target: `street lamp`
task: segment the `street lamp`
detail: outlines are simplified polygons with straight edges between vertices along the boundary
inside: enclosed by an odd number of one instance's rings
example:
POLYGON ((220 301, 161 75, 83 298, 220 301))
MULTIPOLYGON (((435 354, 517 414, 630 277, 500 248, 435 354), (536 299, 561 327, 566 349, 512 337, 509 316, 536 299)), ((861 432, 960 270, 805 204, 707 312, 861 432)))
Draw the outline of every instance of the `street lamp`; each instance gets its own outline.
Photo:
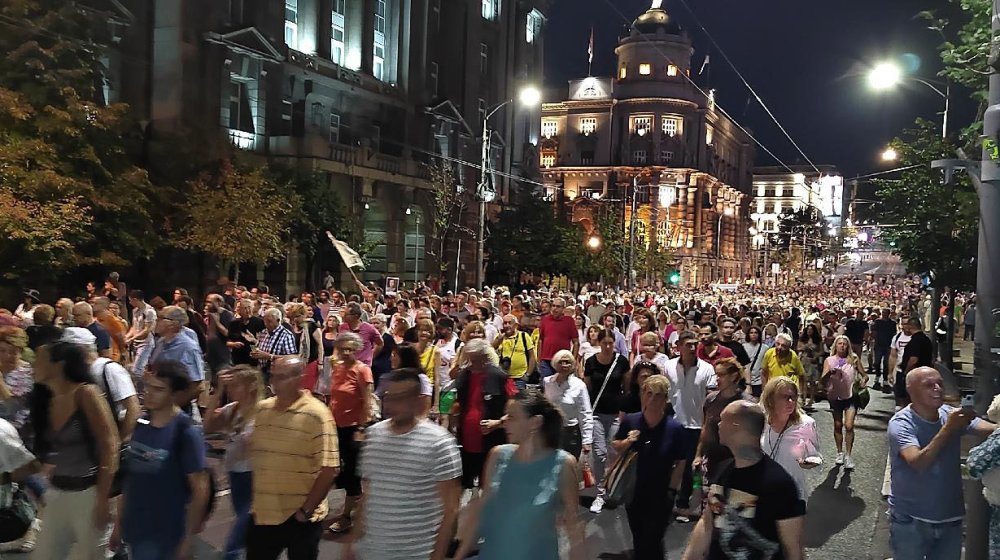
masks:
POLYGON ((898 158, 898 152, 894 148, 888 147, 881 153, 881 157, 882 161, 887 162, 895 162, 898 158))
POLYGON ((891 62, 882 62, 877 64, 869 71, 868 78, 869 85, 876 90, 887 90, 896 87, 903 79, 903 72, 899 65, 891 62))
MULTIPOLYGON (((504 101, 494 106, 484 114, 482 125, 481 175, 477 194, 479 198, 479 233, 477 241, 477 252, 476 287, 481 290, 483 286, 485 273, 485 264, 484 260, 485 250, 485 213, 486 203, 493 200, 496 194, 492 190, 488 191, 488 176, 490 169, 490 151, 491 136, 488 124, 489 118, 505 106, 514 102, 513 98, 504 101)), ((537 107, 541 100, 541 93, 539 89, 531 86, 525 86, 518 92, 518 99, 525 107, 537 107)))
POLYGON ((904 81, 911 81, 920 83, 928 87, 943 99, 945 103, 942 126, 942 138, 947 137, 948 123, 948 116, 950 105, 950 82, 934 82, 913 76, 906 75, 903 70, 896 62, 884 61, 873 66, 868 73, 868 82, 870 87, 877 91, 885 91, 893 89, 904 81), (938 86, 944 86, 944 91, 938 86))
POLYGON ((596 234, 591 234, 588 238, 586 242, 588 249, 595 251, 599 250, 601 246, 601 238, 596 234))

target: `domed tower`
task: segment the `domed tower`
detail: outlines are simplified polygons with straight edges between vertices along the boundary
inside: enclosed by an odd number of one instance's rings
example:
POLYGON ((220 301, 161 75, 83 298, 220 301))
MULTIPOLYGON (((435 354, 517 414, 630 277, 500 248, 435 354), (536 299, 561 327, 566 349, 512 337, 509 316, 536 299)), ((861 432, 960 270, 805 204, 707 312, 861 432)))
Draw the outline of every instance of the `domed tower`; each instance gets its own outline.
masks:
POLYGON ((650 9, 637 17, 631 26, 629 35, 622 38, 616 50, 617 59, 615 98, 622 99, 641 97, 676 97, 691 100, 691 88, 684 75, 690 75, 690 66, 693 49, 690 39, 673 18, 656 1, 650 9))

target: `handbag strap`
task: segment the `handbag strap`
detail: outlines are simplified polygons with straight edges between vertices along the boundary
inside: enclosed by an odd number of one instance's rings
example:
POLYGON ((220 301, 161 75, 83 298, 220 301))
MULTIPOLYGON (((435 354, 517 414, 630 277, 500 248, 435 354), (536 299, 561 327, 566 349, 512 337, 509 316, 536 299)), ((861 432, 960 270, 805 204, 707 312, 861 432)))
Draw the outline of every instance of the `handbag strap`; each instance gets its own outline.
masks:
POLYGON ((758 347, 753 359, 753 360, 750 365, 750 369, 752 370, 755 366, 757 360, 764 345, 762 341, 758 343, 758 347))
MULTIPOLYGON (((620 356, 620 355, 616 353, 615 357, 610 365, 601 387, 592 407, 592 410, 596 411, 597 405, 600 401, 606 388, 608 382, 612 374, 620 356)), ((596 362, 596 355, 595 360, 596 362)))

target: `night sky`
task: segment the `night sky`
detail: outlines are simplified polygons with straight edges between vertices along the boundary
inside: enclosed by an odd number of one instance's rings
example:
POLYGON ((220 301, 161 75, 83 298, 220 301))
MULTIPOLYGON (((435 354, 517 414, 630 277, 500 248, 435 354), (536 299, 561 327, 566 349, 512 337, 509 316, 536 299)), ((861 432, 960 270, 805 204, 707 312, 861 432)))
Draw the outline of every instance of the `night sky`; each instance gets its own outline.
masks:
MULTIPOLYGON (((939 122, 944 100, 921 84, 905 84, 895 92, 878 93, 869 90, 864 74, 869 64, 888 57, 903 57, 917 68, 914 75, 932 80, 941 66, 935 50, 941 37, 914 15, 921 10, 947 7, 946 0, 838 0, 823 2, 804 0, 684 0, 712 36, 814 164, 834 164, 848 177, 886 168, 877 157, 883 146, 919 116, 939 122)), ((649 8, 651 0, 555 0, 548 16, 545 51, 546 87, 557 88, 564 97, 566 80, 587 76, 587 47, 591 25, 595 33, 594 76, 610 76, 614 71, 616 41, 635 17, 649 8)), ((720 104, 786 164, 806 163, 760 106, 750 99, 750 93, 697 26, 681 0, 664 0, 663 7, 693 37, 692 75, 696 74, 705 53, 711 53, 710 87, 716 88, 720 104)), ((968 93, 954 90, 949 126, 954 130, 971 122, 976 108, 967 101, 968 93)), ((772 165, 776 163, 758 147, 756 165, 772 165)))

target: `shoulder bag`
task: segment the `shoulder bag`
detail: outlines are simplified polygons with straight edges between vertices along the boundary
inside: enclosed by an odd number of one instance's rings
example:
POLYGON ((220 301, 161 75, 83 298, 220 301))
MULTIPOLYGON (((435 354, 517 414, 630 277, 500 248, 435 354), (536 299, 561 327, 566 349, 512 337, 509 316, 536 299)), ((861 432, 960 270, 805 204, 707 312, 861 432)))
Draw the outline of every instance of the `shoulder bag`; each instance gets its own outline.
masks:
POLYGON ((615 357, 608 370, 598 394, 596 397, 592 406, 592 410, 596 412, 597 405, 602 397, 612 373, 620 357, 620 355, 616 353, 615 357))
POLYGON ((3 473, 0 479, 0 543, 6 543, 18 540, 25 535, 30 528, 36 517, 36 511, 34 506, 24 490, 20 486, 12 482, 10 473, 3 473))

